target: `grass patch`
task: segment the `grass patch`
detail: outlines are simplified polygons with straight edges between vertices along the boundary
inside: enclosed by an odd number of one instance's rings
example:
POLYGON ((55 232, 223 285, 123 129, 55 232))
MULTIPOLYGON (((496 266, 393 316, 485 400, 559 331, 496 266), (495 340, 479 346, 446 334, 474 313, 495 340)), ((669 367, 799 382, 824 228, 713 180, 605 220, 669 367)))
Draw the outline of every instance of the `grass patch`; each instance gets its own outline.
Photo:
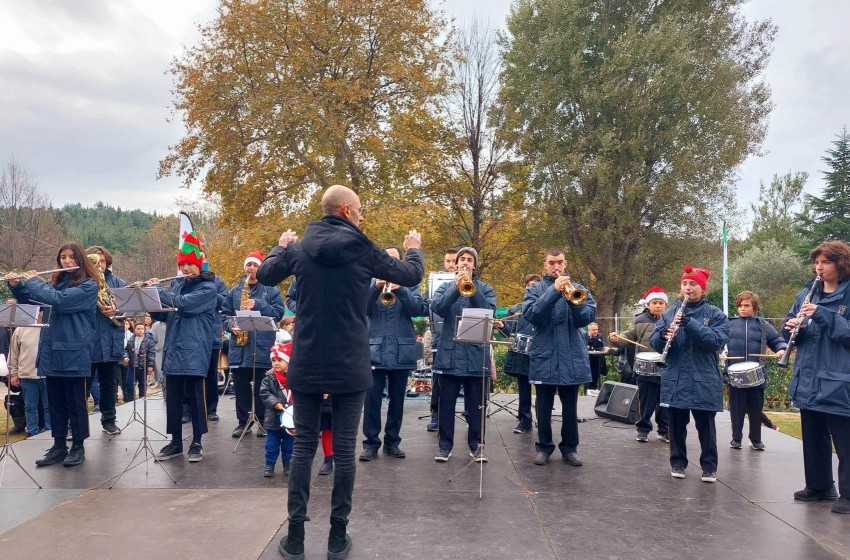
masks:
MULTIPOLYGON (((2 406, 2 402, 0 402, 0 445, 5 444, 6 431, 7 427, 6 425, 7 415, 5 407, 2 406)), ((20 434, 14 434, 10 436, 9 441, 12 443, 25 439, 26 433, 24 432, 20 434)), ((9 426, 10 430, 14 426, 13 422, 9 418, 9 426)))
POLYGON ((783 433, 787 434, 798 439, 802 439, 801 422, 799 412, 776 412, 770 411, 765 413, 779 429, 783 433))

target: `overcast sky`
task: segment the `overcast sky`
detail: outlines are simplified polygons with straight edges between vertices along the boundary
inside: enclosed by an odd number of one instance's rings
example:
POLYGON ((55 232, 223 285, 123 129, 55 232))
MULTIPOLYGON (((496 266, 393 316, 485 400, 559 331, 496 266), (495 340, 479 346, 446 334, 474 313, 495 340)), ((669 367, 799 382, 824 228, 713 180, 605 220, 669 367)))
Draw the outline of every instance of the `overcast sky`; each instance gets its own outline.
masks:
MULTIPOLYGON (((0 7, 0 154, 4 163, 11 153, 38 181, 55 205, 78 202, 88 206, 99 200, 126 208, 174 211, 173 197, 188 195, 174 178, 155 180, 158 162, 184 132, 179 118, 170 123, 171 79, 166 73, 171 60, 198 39, 197 25, 214 19, 215 0, 1 0, 0 7)), ((850 35, 845 27, 850 18, 850 3, 845 0, 821 0, 811 3, 795 0, 754 0, 745 8, 748 18, 771 18, 780 28, 767 76, 775 103, 762 157, 752 157, 741 167, 737 193, 742 208, 757 199, 759 181, 768 181, 775 172, 807 171, 810 175, 807 191, 817 194, 823 186, 821 158, 835 136, 850 119, 850 35)), ((501 27, 508 13, 510 0, 446 0, 441 7, 460 24, 476 17, 501 27)))

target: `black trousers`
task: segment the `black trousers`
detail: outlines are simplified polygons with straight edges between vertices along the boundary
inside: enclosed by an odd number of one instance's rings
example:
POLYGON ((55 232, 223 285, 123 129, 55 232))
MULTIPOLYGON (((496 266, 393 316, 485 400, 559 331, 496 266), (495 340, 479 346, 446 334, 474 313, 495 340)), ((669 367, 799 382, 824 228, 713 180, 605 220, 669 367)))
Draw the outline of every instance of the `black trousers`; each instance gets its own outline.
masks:
POLYGON ((732 439, 739 442, 743 439, 743 432, 744 416, 748 416, 749 426, 749 440, 754 443, 761 442, 762 411, 764 402, 765 387, 763 386, 748 388, 736 388, 729 385, 729 407, 732 430, 732 439))
POLYGON ((217 412, 217 407, 219 399, 218 384, 218 366, 219 356, 221 348, 213 348, 211 353, 206 380, 206 395, 207 413, 212 414, 217 412))
POLYGON ((840 495, 850 499, 850 416, 845 416, 809 410, 801 410, 801 417, 805 478, 807 487, 816 490, 830 489, 833 483, 832 458, 832 448, 834 444, 838 460, 838 487, 840 495))
POLYGON ((91 368, 92 376, 96 375, 99 383, 100 391, 99 405, 101 414, 101 423, 104 424, 108 422, 114 423, 116 419, 116 408, 118 384, 119 372, 119 362, 99 362, 92 364, 91 368))
POLYGON ((518 396, 518 411, 517 418, 522 424, 532 425, 532 391, 528 376, 519 374, 513 374, 517 378, 518 396))
POLYGON ((147 382, 146 375, 146 367, 143 365, 137 368, 131 365, 126 368, 126 373, 123 385, 123 389, 124 403, 135 400, 135 387, 137 384, 139 391, 139 398, 144 398, 146 393, 146 386, 147 382))
POLYGON ((701 448, 700 463, 703 472, 717 472, 718 458, 718 452, 716 438, 715 411, 710 411, 683 409, 670 407, 668 410, 670 447, 670 462, 672 468, 687 469, 688 463, 686 446, 687 428, 692 413, 695 421, 701 448))
POLYGON ((653 428, 652 417, 654 412, 659 434, 668 434, 668 429, 667 409, 660 406, 660 383, 655 383, 642 380, 641 376, 637 376, 637 380, 639 404, 639 411, 640 417, 636 425, 638 432, 645 433, 651 432, 653 428))
POLYGON ((234 383, 236 413, 239 426, 244 424, 248 421, 251 404, 251 388, 250 383, 253 374, 254 386, 254 411, 261 424, 263 422, 265 408, 259 394, 260 386, 262 379, 265 374, 262 368, 252 369, 254 368, 231 368, 234 383))
POLYGON ((363 433, 365 437, 363 447, 377 450, 381 445, 380 433, 381 429, 381 416, 383 393, 386 385, 389 400, 383 441, 385 448, 398 447, 401 441, 400 432, 402 424, 405 393, 410 371, 401 370, 374 369, 372 373, 373 377, 373 386, 366 391, 363 416, 363 433))
POLYGON ((191 417, 194 436, 199 436, 208 432, 207 415, 205 400, 205 377, 182 375, 168 375, 166 386, 166 403, 167 423, 166 432, 176 439, 182 439, 182 427, 183 405, 184 396, 188 396, 189 406, 189 412, 191 417))
POLYGON ((481 376, 459 376, 444 373, 437 376, 440 392, 438 423, 439 448, 453 450, 454 442, 455 406, 461 387, 463 387, 465 408, 468 414, 467 419, 468 424, 467 437, 469 449, 474 452, 483 441, 483 434, 481 429, 483 380, 481 376))
POLYGON ((88 414, 86 403, 88 377, 70 377, 46 376, 46 384, 49 410, 51 418, 51 433, 57 445, 64 446, 70 421, 74 445, 82 445, 83 441, 90 436, 88 414))
POLYGON ((579 437, 577 411, 578 385, 550 385, 536 384, 538 427, 538 441, 536 445, 537 450, 550 454, 555 451, 551 422, 552 413, 556 392, 560 400, 562 407, 561 441, 558 446, 563 455, 576 451, 579 444, 579 437))

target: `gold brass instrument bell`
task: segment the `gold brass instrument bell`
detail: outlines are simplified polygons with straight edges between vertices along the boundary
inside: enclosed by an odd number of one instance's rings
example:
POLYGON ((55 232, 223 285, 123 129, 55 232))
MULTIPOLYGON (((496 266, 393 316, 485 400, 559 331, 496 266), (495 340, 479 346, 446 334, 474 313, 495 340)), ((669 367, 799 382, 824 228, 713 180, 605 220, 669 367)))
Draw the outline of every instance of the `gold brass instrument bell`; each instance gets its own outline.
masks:
POLYGON ((465 266, 460 269, 461 270, 457 273, 463 275, 463 278, 460 284, 459 288, 459 292, 461 296, 466 297, 471 297, 475 295, 477 288, 475 284, 472 280, 470 274, 465 266))
POLYGON ((379 300, 382 305, 387 306, 394 304, 396 301, 396 295, 392 292, 390 283, 388 281, 384 286, 382 291, 379 297, 379 300))
POLYGON ((569 281, 570 276, 565 275, 568 280, 567 285, 560 291, 570 304, 575 305, 582 305, 587 301, 588 295, 587 289, 577 288, 569 281))

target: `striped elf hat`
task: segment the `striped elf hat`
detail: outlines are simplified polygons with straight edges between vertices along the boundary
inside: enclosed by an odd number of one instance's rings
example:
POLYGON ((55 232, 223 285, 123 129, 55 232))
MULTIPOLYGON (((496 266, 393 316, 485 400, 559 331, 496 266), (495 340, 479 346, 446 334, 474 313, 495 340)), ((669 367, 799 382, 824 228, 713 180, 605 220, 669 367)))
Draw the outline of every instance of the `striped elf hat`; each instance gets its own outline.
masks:
POLYGON ((185 263, 197 265, 199 269, 202 268, 204 261, 204 256, 201 250, 198 238, 196 232, 188 232, 184 237, 178 250, 177 263, 178 266, 185 263))

